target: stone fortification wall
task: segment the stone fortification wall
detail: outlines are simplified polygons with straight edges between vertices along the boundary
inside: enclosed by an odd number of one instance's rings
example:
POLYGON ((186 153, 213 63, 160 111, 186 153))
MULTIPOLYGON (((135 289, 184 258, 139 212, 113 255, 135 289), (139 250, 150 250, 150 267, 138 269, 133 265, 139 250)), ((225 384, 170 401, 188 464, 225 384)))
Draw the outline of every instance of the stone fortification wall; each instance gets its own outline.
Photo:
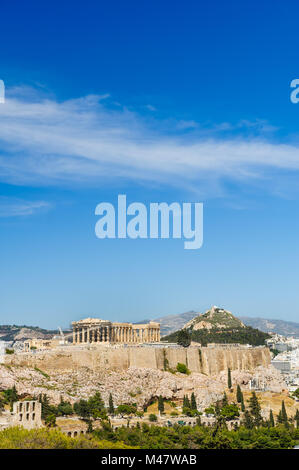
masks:
POLYGON ((19 365, 39 368, 44 371, 71 370, 86 367, 92 370, 125 370, 131 367, 149 368, 163 370, 167 368, 175 369, 178 363, 183 363, 193 372, 203 373, 211 376, 229 368, 233 370, 251 370, 259 366, 268 366, 271 360, 269 349, 264 347, 252 348, 233 348, 229 349, 198 347, 192 346, 188 348, 179 347, 129 346, 101 346, 95 347, 84 347, 70 346, 58 348, 54 350, 39 351, 9 355, 5 355, 5 364, 10 365, 19 365))

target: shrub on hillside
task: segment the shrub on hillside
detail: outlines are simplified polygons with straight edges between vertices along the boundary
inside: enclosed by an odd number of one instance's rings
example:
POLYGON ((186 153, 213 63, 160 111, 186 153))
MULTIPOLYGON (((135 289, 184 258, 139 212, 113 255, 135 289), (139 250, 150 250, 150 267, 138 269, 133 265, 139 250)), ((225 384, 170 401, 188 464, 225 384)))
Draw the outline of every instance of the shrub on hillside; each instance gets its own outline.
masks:
POLYGON ((181 363, 178 363, 176 368, 178 372, 189 375, 190 373, 190 371, 185 364, 181 363))
POLYGON ((150 414, 149 417, 149 421, 154 422, 158 421, 157 420, 157 416, 154 414, 150 414))
POLYGON ((82 436, 76 438, 72 438, 67 436, 59 430, 55 430, 43 428, 31 430, 27 430, 19 427, 11 427, 0 432, 0 449, 110 449, 119 448, 123 449, 132 447, 126 445, 121 442, 110 442, 106 440, 98 440, 82 436))

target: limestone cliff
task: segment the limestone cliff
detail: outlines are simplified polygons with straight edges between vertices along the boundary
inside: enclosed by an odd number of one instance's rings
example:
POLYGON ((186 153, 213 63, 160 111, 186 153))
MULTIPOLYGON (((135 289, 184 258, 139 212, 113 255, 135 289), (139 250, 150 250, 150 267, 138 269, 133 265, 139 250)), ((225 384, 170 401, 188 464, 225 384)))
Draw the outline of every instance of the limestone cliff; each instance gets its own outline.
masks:
POLYGON ((271 360, 269 349, 264 347, 250 348, 235 347, 227 349, 219 347, 212 348, 192 346, 188 348, 178 347, 123 346, 105 346, 81 348, 74 346, 69 346, 53 350, 9 355, 5 355, 5 363, 11 365, 19 365, 33 367, 46 371, 73 370, 83 367, 93 370, 124 371, 131 367, 146 368, 157 370, 175 369, 178 363, 184 363, 190 371, 209 375, 213 375, 229 368, 233 370, 252 370, 259 366, 268 366, 271 360))

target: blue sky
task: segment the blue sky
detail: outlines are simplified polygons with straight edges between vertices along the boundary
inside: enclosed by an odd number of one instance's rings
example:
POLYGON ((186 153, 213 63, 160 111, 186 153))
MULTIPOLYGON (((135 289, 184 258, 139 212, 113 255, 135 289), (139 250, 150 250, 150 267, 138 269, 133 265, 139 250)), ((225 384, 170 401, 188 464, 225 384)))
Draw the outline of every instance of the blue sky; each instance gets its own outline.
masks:
POLYGON ((258 1, 201 2, 197 1, 107 2, 37 2, 29 1, 2 4, 0 75, 6 86, 6 101, 0 108, 0 323, 32 324, 47 327, 68 326, 71 321, 87 316, 134 321, 193 309, 203 311, 213 304, 221 305, 236 314, 298 320, 298 182, 299 156, 298 128, 299 106, 290 102, 290 81, 299 77, 298 58, 299 42, 298 33, 298 2, 258 1), (204 245, 199 251, 184 250, 182 240, 98 240, 94 233, 96 205, 103 201, 116 203, 118 194, 127 194, 128 202, 204 202, 204 245))

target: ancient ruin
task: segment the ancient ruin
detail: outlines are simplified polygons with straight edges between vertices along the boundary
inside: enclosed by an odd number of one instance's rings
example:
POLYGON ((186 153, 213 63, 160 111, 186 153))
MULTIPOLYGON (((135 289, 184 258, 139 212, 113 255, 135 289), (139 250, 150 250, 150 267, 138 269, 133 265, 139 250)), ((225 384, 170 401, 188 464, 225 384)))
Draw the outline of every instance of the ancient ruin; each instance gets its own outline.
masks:
POLYGON ((87 318, 76 322, 72 322, 73 330, 73 344, 100 343, 135 343, 158 342, 160 341, 160 324, 155 322, 150 322, 147 324, 137 324, 113 322, 96 318, 87 318))
POLYGON ((43 425, 41 419, 41 404, 36 400, 27 400, 23 401, 17 401, 13 403, 13 411, 3 410, 0 414, 0 430, 6 429, 6 428, 14 426, 21 426, 27 429, 32 429, 41 427, 43 425))

